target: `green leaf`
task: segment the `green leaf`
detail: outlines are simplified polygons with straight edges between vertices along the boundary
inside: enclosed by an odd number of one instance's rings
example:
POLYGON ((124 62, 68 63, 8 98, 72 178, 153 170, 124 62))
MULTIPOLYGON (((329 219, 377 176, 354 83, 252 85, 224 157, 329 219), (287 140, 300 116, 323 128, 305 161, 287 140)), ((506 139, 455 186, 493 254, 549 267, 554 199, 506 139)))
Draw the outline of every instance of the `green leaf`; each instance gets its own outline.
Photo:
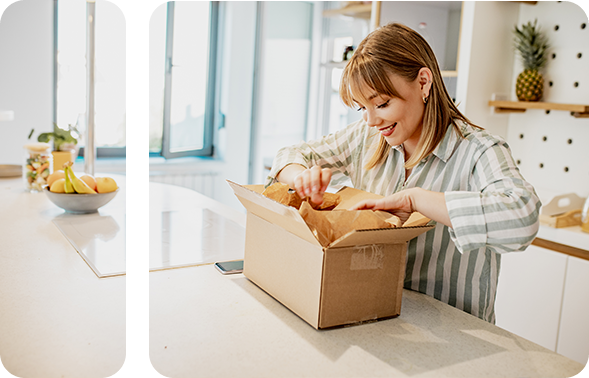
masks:
POLYGON ((53 133, 43 133, 39 135, 37 139, 39 142, 43 142, 45 143, 49 142, 52 137, 53 137, 53 133))

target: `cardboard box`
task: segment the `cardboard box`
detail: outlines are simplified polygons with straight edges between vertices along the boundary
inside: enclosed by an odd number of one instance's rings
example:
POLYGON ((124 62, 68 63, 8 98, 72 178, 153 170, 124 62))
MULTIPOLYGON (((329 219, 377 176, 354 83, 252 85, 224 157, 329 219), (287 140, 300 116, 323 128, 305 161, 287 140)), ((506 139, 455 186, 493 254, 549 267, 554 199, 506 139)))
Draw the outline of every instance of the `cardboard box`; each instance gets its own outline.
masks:
MULTIPOLYGON (((262 195, 263 185, 244 186, 228 181, 237 197, 247 210, 244 275, 249 279, 316 329, 320 329, 398 316, 401 310, 402 292, 405 270, 407 241, 434 227, 425 224, 429 220, 418 214, 407 221, 403 227, 352 231, 325 247, 320 244, 303 219, 296 208, 283 205, 262 195)), ((346 187, 337 192, 343 197, 338 209, 346 209, 364 198, 377 198, 381 196, 346 187)))

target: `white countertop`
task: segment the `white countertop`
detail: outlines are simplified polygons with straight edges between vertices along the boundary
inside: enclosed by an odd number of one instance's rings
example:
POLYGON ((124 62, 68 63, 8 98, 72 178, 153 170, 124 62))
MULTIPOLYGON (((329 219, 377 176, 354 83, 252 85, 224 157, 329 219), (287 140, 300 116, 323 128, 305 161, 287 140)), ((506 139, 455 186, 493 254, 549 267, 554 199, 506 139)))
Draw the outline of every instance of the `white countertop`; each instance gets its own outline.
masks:
MULTIPOLYGON (((169 377, 196 377, 405 376, 572 376, 582 369, 582 365, 427 296, 405 290, 401 315, 396 318, 357 326, 317 331, 241 275, 221 276, 209 262, 232 258, 244 252, 228 248, 206 258, 195 266, 149 272, 150 359, 157 371, 169 377)), ((24 193, 20 179, 0 179, 0 228, 2 235, 0 259, 0 355, 7 370, 20 377, 105 377, 116 373, 125 360, 125 276, 98 278, 51 220, 64 212, 51 203, 43 193, 34 194, 24 193)), ((244 228, 246 215, 188 189, 162 184, 150 183, 150 218, 166 212, 187 212, 207 209, 244 228)), ((125 207, 124 176, 116 179, 123 190, 100 212, 119 211, 125 207)))
POLYGON ((589 251, 589 234, 581 230, 581 226, 577 226, 562 228, 557 228, 541 225, 537 237, 554 242, 589 251))

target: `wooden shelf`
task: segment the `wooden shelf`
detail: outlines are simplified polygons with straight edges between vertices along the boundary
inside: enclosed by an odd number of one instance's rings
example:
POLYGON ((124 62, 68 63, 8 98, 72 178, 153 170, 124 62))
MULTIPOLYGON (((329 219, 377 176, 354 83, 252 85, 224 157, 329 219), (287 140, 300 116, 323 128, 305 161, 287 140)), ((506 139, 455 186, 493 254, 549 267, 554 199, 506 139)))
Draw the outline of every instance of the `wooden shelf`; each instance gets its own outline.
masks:
POLYGON ((589 105, 566 104, 543 102, 510 101, 489 101, 488 105, 494 107, 496 113, 524 112, 528 109, 553 110, 564 111, 568 111, 576 118, 589 118, 589 105))
POLYGON ((337 9, 331 9, 323 11, 323 16, 326 17, 342 16, 340 15, 358 18, 370 19, 371 17, 372 5, 368 3, 369 4, 357 4, 349 5, 343 8, 337 9))
POLYGON ((456 77, 458 76, 458 72, 455 70, 442 70, 441 72, 441 76, 444 77, 456 77))

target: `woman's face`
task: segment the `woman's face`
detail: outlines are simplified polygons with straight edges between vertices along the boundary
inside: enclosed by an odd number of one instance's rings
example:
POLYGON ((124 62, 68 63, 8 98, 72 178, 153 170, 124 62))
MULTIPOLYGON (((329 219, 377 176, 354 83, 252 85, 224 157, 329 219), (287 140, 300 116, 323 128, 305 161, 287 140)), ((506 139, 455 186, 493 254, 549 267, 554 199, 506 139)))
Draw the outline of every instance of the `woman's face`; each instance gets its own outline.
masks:
POLYGON ((366 86, 361 90, 370 103, 366 104, 359 104, 363 113, 363 119, 367 122, 368 126, 377 128, 389 145, 394 146, 404 144, 405 150, 409 153, 413 152, 421 134, 423 114, 425 106, 423 102, 422 83, 419 76, 412 82, 408 82, 403 78, 394 74, 389 74, 389 79, 401 97, 391 97, 374 92, 374 90, 366 86))

